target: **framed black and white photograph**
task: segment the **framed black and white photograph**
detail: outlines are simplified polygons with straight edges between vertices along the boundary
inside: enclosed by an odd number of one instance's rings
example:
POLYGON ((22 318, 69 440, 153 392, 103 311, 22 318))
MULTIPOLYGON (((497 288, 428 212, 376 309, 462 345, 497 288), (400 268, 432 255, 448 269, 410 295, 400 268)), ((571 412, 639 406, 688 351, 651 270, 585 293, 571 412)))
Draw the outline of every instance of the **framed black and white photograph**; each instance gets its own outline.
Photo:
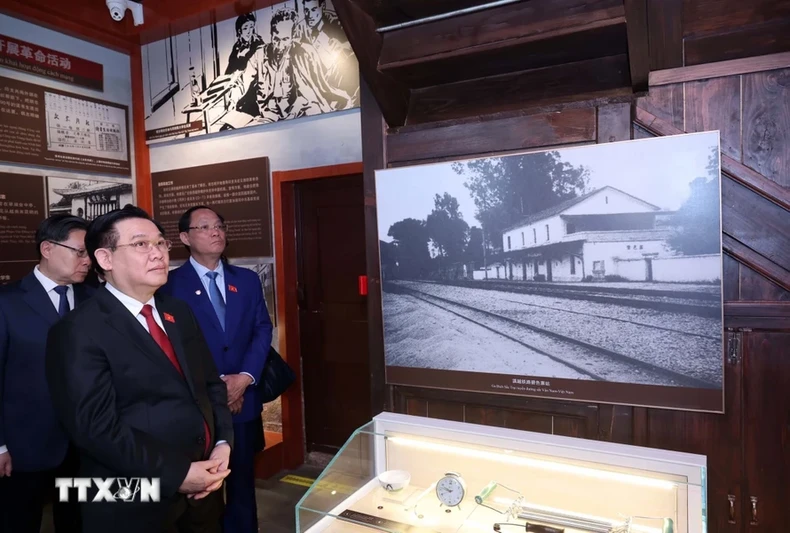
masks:
POLYGON ((461 390, 715 412, 723 412, 723 326, 720 157, 718 131, 584 146, 376 171, 376 189, 387 383, 461 390))
POLYGON ((330 0, 290 0, 272 6, 244 13, 183 33, 171 36, 142 46, 146 138, 150 141, 191 137, 355 108, 359 106, 359 65, 330 0))
POLYGON ((69 213, 89 221, 101 215, 129 204, 133 204, 133 186, 131 182, 115 181, 106 181, 83 178, 70 178, 47 176, 47 207, 49 215, 60 213, 69 213))

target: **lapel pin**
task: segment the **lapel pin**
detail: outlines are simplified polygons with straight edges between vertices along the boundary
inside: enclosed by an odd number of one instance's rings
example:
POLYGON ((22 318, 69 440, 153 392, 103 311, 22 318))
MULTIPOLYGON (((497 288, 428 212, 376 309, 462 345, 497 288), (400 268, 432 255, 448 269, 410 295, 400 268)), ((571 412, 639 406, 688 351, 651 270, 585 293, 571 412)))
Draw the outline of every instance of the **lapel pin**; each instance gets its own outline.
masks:
POLYGON ((202 291, 199 290, 195 291, 195 294, 199 296, 200 294, 201 296, 201 292, 202 291))
POLYGON ((163 313, 163 316, 166 321, 173 323, 175 323, 175 319, 172 314, 167 313, 163 313))
POLYGON ((236 293, 238 292, 237 288, 233 285, 228 285, 228 289, 232 292, 236 293))

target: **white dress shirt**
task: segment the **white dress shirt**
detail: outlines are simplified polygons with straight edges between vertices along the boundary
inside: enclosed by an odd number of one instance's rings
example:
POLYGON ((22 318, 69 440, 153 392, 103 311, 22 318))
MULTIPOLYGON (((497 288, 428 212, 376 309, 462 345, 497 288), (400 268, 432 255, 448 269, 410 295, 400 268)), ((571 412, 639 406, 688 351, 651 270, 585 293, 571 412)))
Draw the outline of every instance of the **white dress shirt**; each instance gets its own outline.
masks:
MULTIPOLYGON (((40 270, 37 264, 34 269, 34 275, 45 290, 53 304, 56 311, 59 309, 60 295, 53 290, 58 286, 58 284, 43 274, 40 270)), ((74 291, 73 285, 69 284, 67 292, 67 299, 69 303, 70 309, 74 309, 75 306, 74 291)))
MULTIPOLYGON (((40 272, 39 266, 37 264, 34 268, 34 275, 43 287, 54 306, 55 310, 58 312, 60 300, 60 295, 54 291, 54 288, 58 286, 58 284, 40 272)), ((68 286, 67 297, 69 303, 70 309, 74 309, 74 291, 73 287, 70 283, 68 286)), ((5 445, 0 446, 0 454, 8 453, 7 446, 5 445)))
MULTIPOLYGON (((195 270, 205 289, 207 296, 210 294, 209 286, 212 281, 206 274, 212 271, 206 267, 197 262, 194 258, 190 256, 189 261, 195 270)), ((223 299, 227 305, 226 285, 224 277, 224 266, 222 261, 220 260, 217 267, 212 272, 217 272, 216 282, 223 299)), ((242 371, 240 374, 244 374, 250 377, 252 381, 251 385, 255 385, 256 381, 254 376, 247 372, 242 371)))
MULTIPOLYGON (((210 294, 209 287, 211 280, 206 274, 211 271, 211 270, 200 264, 191 256, 189 260, 197 273, 205 289, 207 294, 210 294)), ((227 302, 226 289, 226 285, 224 277, 224 266, 222 261, 219 261, 218 266, 213 271, 218 273, 216 280, 219 289, 224 301, 227 302)))
MULTIPOLYGON (((154 319, 166 336, 167 334, 156 306, 154 296, 144 304, 134 298, 130 297, 113 286, 111 283, 107 282, 105 286, 109 292, 115 296, 130 312, 145 329, 150 334, 146 319, 141 312, 145 305, 151 305, 153 309, 153 315, 154 319)), ((216 445, 228 442, 223 440, 217 442, 216 445)))

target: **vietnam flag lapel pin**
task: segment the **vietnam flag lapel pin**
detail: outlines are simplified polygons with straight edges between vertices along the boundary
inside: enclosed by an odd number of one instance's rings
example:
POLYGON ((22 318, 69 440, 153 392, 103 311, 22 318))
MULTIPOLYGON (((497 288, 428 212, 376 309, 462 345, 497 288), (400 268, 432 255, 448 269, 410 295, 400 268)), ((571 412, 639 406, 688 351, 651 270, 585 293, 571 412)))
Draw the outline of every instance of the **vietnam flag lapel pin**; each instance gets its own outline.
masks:
POLYGON ((163 313, 164 320, 169 321, 167 322, 175 323, 175 319, 174 316, 168 313, 163 313))
POLYGON ((233 285, 228 285, 229 292, 230 291, 236 293, 238 292, 238 289, 233 285))

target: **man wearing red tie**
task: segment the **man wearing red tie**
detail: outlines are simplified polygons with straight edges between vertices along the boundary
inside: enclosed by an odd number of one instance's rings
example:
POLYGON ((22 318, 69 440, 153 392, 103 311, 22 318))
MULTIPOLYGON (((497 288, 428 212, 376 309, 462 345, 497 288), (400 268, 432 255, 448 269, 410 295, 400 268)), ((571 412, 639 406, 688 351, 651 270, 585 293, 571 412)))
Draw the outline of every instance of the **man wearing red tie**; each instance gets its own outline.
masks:
POLYGON ((90 301, 69 314, 50 331, 47 346, 47 378, 56 413, 81 454, 80 477, 129 480, 134 478, 159 479, 161 490, 161 502, 92 502, 97 488, 88 489, 88 501, 82 504, 84 533, 124 532, 211 533, 221 532, 222 492, 218 490, 229 473, 228 466, 233 440, 233 428, 225 384, 219 376, 207 344, 189 307, 179 300, 154 294, 168 279, 170 241, 165 240, 163 228, 139 208, 128 206, 97 218, 90 225, 84 242, 95 266, 107 282, 90 301))

